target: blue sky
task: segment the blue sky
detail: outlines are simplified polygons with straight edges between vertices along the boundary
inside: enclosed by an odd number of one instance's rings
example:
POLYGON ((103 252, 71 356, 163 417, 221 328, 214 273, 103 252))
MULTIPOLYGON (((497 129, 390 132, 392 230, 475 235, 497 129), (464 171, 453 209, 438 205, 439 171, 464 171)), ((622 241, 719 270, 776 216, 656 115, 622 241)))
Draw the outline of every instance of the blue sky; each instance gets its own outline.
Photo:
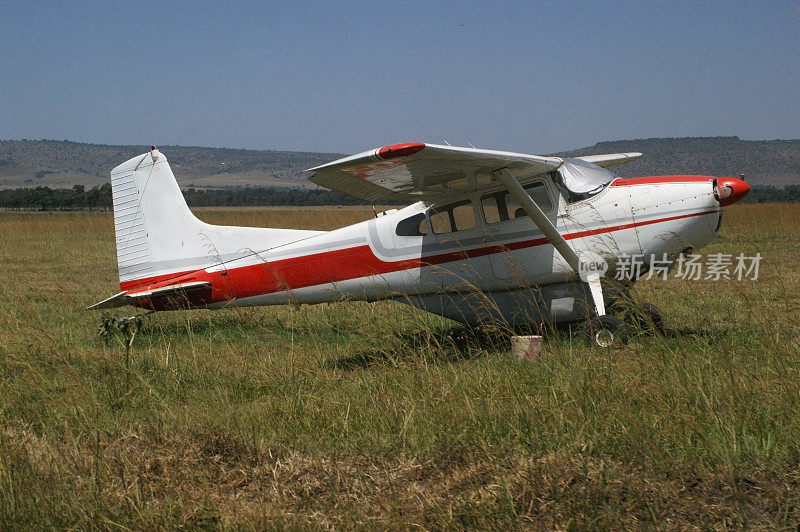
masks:
POLYGON ((598 141, 651 137, 737 135, 745 139, 800 138, 800 3, 794 2, 305 2, 249 3, 20 2, 0 0, 0 139, 43 138, 114 144, 169 144, 350 153, 401 141, 443 142, 533 153, 546 153, 589 145, 598 141))

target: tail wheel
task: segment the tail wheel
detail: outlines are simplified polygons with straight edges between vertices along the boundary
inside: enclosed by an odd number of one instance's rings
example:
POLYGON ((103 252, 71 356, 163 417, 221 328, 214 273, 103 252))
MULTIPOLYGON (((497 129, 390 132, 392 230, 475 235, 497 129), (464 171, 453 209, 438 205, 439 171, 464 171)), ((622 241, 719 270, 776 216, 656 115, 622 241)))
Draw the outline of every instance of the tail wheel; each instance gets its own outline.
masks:
POLYGON ((592 318, 587 322, 586 329, 586 334, 587 340, 590 346, 605 348, 622 345, 626 343, 628 338, 627 328, 624 322, 615 316, 607 315, 592 318))

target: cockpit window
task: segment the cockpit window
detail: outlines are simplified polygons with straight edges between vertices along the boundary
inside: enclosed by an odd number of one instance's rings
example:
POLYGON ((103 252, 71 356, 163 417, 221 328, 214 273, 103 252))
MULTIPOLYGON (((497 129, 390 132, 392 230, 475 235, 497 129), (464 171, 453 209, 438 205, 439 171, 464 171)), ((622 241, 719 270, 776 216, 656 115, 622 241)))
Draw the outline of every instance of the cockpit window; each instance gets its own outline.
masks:
MULTIPOLYGON (((481 199, 481 203, 485 219, 488 224, 496 223, 527 216, 524 210, 514 198, 505 190, 499 191, 485 195, 481 199)), ((545 184, 541 180, 524 186, 524 188, 538 206, 545 212, 552 210, 552 203, 545 184)))
POLYGON ((580 159, 567 158, 553 175, 553 180, 564 194, 569 202, 582 201, 600 192, 612 181, 618 177, 612 172, 599 166, 580 159))

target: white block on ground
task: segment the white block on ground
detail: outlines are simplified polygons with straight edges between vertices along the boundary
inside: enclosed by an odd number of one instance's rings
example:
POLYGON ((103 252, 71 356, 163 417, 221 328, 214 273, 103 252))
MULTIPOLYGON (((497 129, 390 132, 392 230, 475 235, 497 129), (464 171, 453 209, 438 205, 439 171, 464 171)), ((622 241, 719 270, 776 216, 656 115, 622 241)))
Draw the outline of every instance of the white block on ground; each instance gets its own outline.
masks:
POLYGON ((532 336, 511 336, 511 353, 514 358, 520 361, 531 362, 538 361, 541 356, 542 340, 542 336, 530 335, 532 336))

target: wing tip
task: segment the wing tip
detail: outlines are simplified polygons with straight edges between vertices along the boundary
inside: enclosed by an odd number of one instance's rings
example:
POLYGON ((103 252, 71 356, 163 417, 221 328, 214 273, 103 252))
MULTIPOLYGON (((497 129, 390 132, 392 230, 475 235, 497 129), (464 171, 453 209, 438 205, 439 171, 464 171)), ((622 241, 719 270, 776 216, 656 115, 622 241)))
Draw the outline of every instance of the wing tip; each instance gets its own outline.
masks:
POLYGON ((426 143, 414 142, 410 142, 408 143, 402 143, 384 146, 375 150, 375 155, 379 158, 384 160, 399 157, 411 155, 420 151, 426 147, 426 143))
POLYGON ((408 142, 389 145, 363 152, 310 168, 306 169, 301 173, 313 172, 358 160, 365 158, 374 157, 384 160, 411 155, 418 152, 428 146, 424 143, 418 142, 408 142))

